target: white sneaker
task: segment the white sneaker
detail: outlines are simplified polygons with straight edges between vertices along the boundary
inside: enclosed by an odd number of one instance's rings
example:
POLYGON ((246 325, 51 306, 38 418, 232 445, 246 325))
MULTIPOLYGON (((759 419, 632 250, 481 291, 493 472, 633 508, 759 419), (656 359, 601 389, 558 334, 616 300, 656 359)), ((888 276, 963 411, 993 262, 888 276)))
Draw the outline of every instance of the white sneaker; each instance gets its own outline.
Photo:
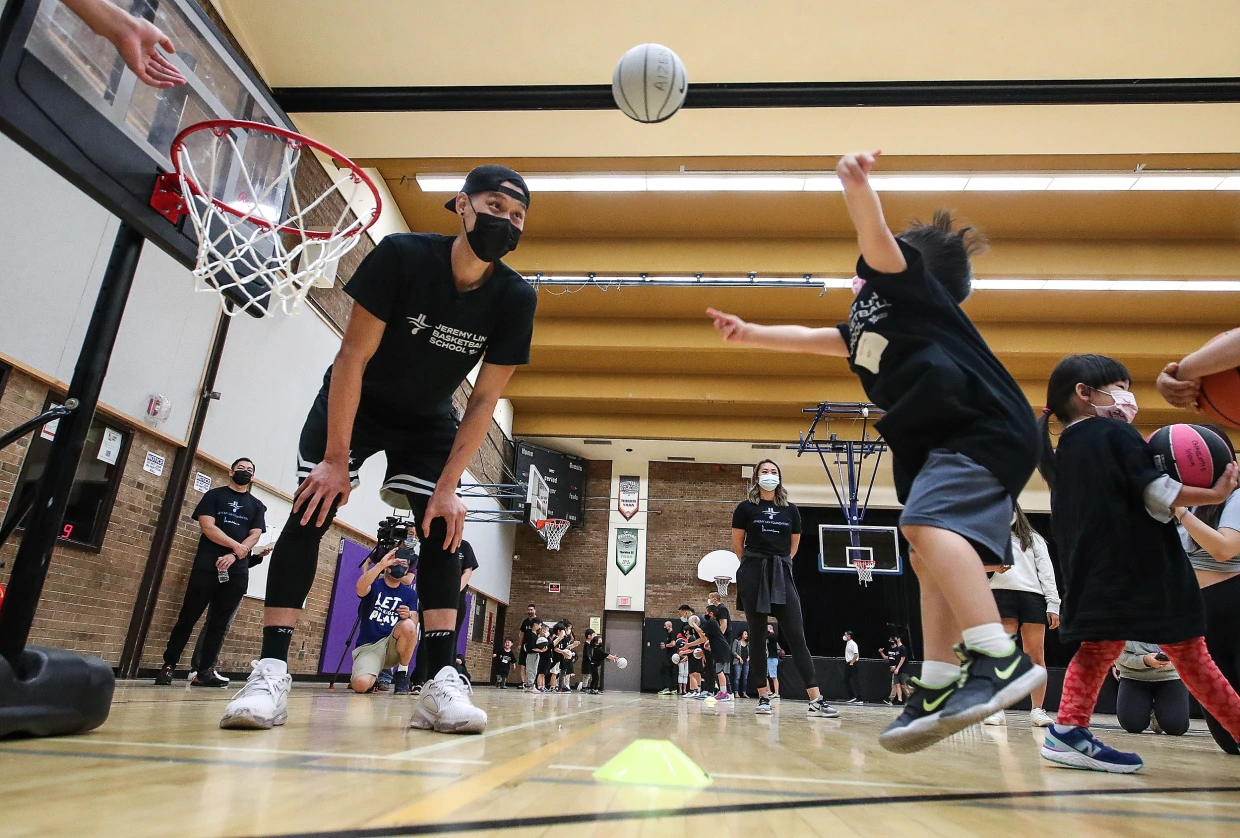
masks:
POLYGON ((252 662, 252 671, 245 684, 235 695, 228 705, 220 722, 220 727, 228 729, 267 729, 284 724, 287 718, 287 702, 292 680, 287 671, 287 663, 277 659, 260 659, 252 662))
POLYGON ((1004 710, 999 710, 983 719, 983 724, 987 725, 1004 726, 1006 725, 1006 718, 1004 710))
POLYGON ((1030 714, 1030 722, 1033 727, 1049 727, 1054 721, 1044 709, 1040 708, 1034 708, 1030 714))
POLYGON ((430 729, 443 733, 484 733, 487 722, 487 713, 473 705, 470 699, 472 689, 468 681, 451 666, 445 666, 432 680, 425 683, 421 689, 409 724, 409 728, 430 729))

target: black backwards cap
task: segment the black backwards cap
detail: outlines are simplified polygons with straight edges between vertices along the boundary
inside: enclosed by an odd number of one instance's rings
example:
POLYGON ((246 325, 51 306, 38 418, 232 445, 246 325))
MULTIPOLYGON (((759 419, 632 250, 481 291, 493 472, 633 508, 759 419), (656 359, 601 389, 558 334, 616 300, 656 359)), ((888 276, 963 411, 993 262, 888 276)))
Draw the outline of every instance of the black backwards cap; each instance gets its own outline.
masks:
MULTIPOLYGON (((469 196, 489 191, 501 192, 520 201, 528 208, 530 201, 529 190, 522 176, 510 168, 496 164, 486 164, 475 168, 469 172, 460 191, 469 196), (517 185, 517 189, 504 185, 506 181, 517 185)), ((456 200, 455 196, 445 203, 445 209, 455 212, 455 204, 456 200)))

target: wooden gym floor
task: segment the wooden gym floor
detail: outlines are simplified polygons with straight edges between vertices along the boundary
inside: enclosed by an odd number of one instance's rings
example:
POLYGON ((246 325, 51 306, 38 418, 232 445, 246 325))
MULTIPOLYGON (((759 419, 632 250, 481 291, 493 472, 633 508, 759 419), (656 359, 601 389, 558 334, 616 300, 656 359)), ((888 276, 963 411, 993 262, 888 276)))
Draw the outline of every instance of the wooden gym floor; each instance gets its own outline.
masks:
POLYGON ((228 693, 129 682, 118 686, 112 717, 101 729, 80 737, 0 742, 0 837, 335 836, 342 838, 430 834, 523 836, 682 836, 691 831, 714 838, 776 836, 1162 836, 1174 830, 1195 836, 1240 835, 1240 760, 1218 752, 1198 721, 1184 738, 1116 733, 1113 717, 1095 720, 1109 744, 1141 752, 1147 767, 1139 775, 1119 776, 1052 768, 1037 757, 1042 732, 1030 729, 1026 713, 1010 713, 1007 728, 976 727, 916 756, 896 756, 879 749, 875 737, 895 712, 883 706, 842 707, 840 720, 805 719, 805 703, 786 701, 772 717, 754 717, 752 700, 709 707, 700 702, 616 692, 598 696, 537 696, 479 688, 475 700, 490 713, 490 728, 484 736, 465 737, 406 730, 410 697, 329 693, 324 684, 294 684, 288 724, 269 732, 222 731, 217 723, 228 693), (671 739, 712 776, 714 784, 702 790, 601 784, 591 772, 637 738, 671 739))

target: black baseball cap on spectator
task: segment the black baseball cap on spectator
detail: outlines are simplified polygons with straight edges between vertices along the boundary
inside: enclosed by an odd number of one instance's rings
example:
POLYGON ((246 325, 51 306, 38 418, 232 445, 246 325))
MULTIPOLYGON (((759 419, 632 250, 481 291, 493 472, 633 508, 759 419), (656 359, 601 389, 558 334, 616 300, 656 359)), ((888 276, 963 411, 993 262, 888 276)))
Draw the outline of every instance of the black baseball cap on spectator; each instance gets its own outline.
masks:
MULTIPOLYGON (((475 168, 468 174, 460 191, 469 196, 490 191, 497 191, 519 200, 528 208, 530 201, 529 189, 521 175, 510 168, 497 164, 486 164, 475 168), (515 185, 516 189, 505 185, 505 181, 515 185)), ((455 212, 456 197, 454 196, 445 203, 445 209, 455 212)))

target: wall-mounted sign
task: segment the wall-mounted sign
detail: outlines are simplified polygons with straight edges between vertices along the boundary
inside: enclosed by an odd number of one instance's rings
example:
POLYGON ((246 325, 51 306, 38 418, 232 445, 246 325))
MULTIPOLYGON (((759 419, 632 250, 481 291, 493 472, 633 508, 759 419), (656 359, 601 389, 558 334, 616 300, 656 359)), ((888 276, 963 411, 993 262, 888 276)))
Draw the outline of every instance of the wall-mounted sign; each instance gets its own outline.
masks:
POLYGON ((149 451, 146 451, 143 467, 144 470, 156 476, 162 476, 166 462, 165 457, 149 451))
POLYGON ((617 596, 617 607, 622 608, 626 608, 631 607, 631 596, 617 596))
POLYGON ((636 476, 620 476, 619 481, 618 509, 626 520, 630 520, 638 512, 640 495, 640 478, 636 476))
POLYGON ((637 563, 638 545, 638 530, 634 528, 616 528, 616 565, 623 575, 627 575, 633 570, 637 563))
POLYGON ((548 583, 548 593, 560 593, 560 583, 548 583))

